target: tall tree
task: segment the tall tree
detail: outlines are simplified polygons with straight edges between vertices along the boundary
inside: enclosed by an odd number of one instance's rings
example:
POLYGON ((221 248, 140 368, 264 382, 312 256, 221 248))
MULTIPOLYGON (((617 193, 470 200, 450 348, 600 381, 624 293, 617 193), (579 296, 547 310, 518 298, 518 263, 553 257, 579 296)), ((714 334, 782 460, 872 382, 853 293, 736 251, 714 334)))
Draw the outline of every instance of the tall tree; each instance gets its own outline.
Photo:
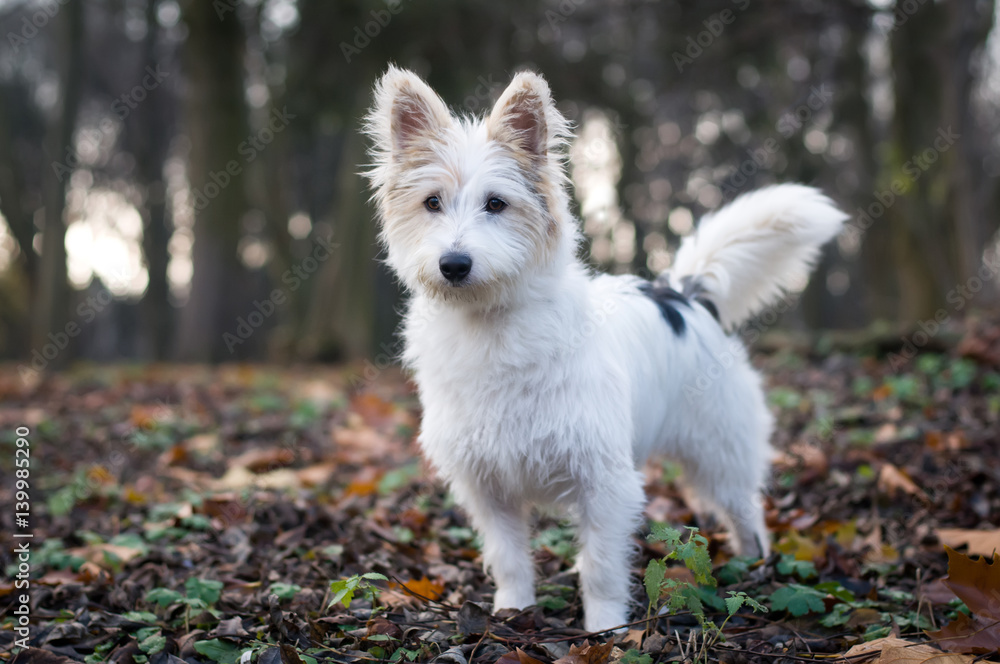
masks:
MULTIPOLYGON (((39 262, 38 295, 35 303, 31 339, 33 347, 41 348, 49 342, 49 335, 61 333, 68 319, 70 292, 67 277, 65 240, 66 228, 65 216, 66 192, 70 180, 66 155, 74 150, 73 142, 83 86, 84 72, 84 3, 72 2, 65 4, 55 18, 53 28, 61 33, 59 38, 54 40, 56 65, 60 83, 59 101, 47 133, 45 148, 47 168, 42 185, 44 208, 44 221, 41 258, 39 262)), ((56 365, 66 360, 66 354, 61 354, 52 361, 56 365)))
POLYGON ((178 345, 178 357, 188 360, 223 360, 246 356, 249 350, 246 343, 226 342, 224 334, 237 334, 238 318, 251 314, 255 277, 239 260, 238 251, 242 222, 249 207, 245 183, 246 151, 255 149, 247 141, 249 130, 244 73, 245 31, 236 4, 186 0, 182 5, 182 14, 189 33, 183 47, 183 64, 186 80, 186 127, 191 146, 187 172, 195 207, 193 261, 193 274, 189 299, 181 312, 178 345))
MULTIPOLYGON (((168 246, 171 228, 167 215, 166 188, 163 171, 173 133, 172 113, 173 95, 167 86, 156 84, 149 89, 144 103, 126 118, 126 137, 135 157, 136 175, 144 194, 140 210, 143 221, 143 250, 148 276, 148 285, 141 303, 143 328, 141 332, 145 356, 155 359, 165 359, 169 354, 173 328, 173 308, 168 301, 169 291, 167 268, 169 259, 168 246)), ((147 0, 145 16, 147 31, 143 44, 138 79, 151 76, 148 72, 158 72, 167 64, 160 61, 158 50, 160 32, 157 16, 158 0, 147 0)))

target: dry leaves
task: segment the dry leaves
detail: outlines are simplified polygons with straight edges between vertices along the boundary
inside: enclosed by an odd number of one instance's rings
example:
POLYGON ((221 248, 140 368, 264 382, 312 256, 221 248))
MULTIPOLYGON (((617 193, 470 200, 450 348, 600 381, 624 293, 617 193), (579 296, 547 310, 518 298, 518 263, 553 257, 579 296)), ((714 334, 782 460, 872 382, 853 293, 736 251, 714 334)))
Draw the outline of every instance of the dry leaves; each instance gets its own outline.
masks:
POLYGON ((518 647, 514 651, 508 652, 503 655, 498 659, 496 664, 543 664, 541 661, 527 654, 518 647))
POLYGON ((444 593, 445 586, 441 579, 432 580, 425 576, 419 579, 413 579, 399 583, 393 581, 388 584, 388 590, 382 593, 381 602, 393 609, 405 606, 413 608, 422 604, 427 601, 434 601, 440 599, 444 593))
POLYGON ((895 637, 885 637, 854 646, 844 656, 852 662, 868 662, 877 659, 877 664, 968 664, 974 658, 950 653, 946 653, 928 644, 915 643, 895 637), (871 657, 861 657, 867 654, 871 657))
POLYGON ((992 530, 945 529, 941 528, 935 531, 940 541, 947 546, 957 548, 964 546, 968 547, 968 552, 973 555, 992 556, 995 552, 1000 551, 1000 529, 992 530))
POLYGON ((614 647, 614 639, 612 638, 605 643, 579 646, 574 645, 570 646, 569 652, 565 655, 556 660, 553 664, 605 664, 608 660, 614 647))
POLYGON ((994 554, 992 561, 981 558, 975 560, 946 546, 949 562, 949 573, 944 582, 966 605, 973 614, 972 618, 961 614, 941 630, 929 634, 943 648, 953 652, 982 654, 999 651, 1000 647, 1000 595, 1000 554, 994 554))
POLYGON ((896 466, 890 463, 886 463, 881 466, 879 473, 878 482, 879 490, 893 499, 900 492, 916 497, 925 502, 929 501, 926 494, 916 485, 914 481, 896 466))

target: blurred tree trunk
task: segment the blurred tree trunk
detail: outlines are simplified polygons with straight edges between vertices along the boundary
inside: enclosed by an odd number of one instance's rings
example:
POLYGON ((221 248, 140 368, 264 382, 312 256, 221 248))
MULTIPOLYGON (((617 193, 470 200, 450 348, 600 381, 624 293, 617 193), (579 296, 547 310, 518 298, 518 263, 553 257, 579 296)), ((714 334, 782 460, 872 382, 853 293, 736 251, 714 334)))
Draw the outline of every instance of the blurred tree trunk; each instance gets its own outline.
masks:
MULTIPOLYGON (((170 303, 167 270, 169 260, 168 245, 172 229, 166 214, 166 185, 163 174, 163 167, 168 155, 170 138, 173 134, 168 106, 173 103, 173 95, 162 84, 149 90, 146 102, 128 117, 127 136, 132 141, 139 182, 145 190, 144 204, 140 208, 143 220, 143 249, 148 275, 148 286, 141 302, 143 327, 141 337, 145 345, 143 356, 160 360, 169 356, 173 325, 173 308, 170 303)), ((139 72, 160 67, 157 57, 157 45, 160 32, 156 14, 158 0, 148 0, 146 10, 147 33, 143 45, 143 58, 139 72)))
POLYGON ((939 229, 948 227, 942 223, 950 215, 946 205, 947 176, 942 152, 933 164, 922 155, 933 148, 940 130, 949 126, 942 114, 944 87, 942 65, 948 55, 942 27, 947 21, 947 10, 941 5, 927 3, 907 18, 906 23, 892 32, 890 39, 895 99, 895 109, 890 138, 889 162, 876 183, 877 189, 888 202, 881 204, 892 235, 892 259, 895 265, 900 292, 898 316, 905 320, 914 320, 931 316, 944 302, 943 295, 956 278, 947 248, 949 243, 940 241, 939 229), (901 194, 892 192, 893 183, 904 183, 905 191, 901 194))
POLYGON ((365 195, 359 188, 360 182, 353 166, 364 161, 364 144, 358 132, 351 132, 345 139, 337 172, 336 195, 331 213, 334 231, 331 241, 335 246, 333 258, 323 264, 312 285, 300 347, 300 355, 327 360, 364 357, 370 354, 373 336, 375 300, 374 289, 377 266, 374 260, 377 252, 376 225, 364 203, 365 195))
POLYGON ((954 215, 953 251, 959 280, 964 282, 975 274, 979 267, 983 248, 992 230, 997 228, 998 219, 989 220, 982 196, 989 188, 989 180, 983 175, 982 162, 989 137, 981 135, 973 111, 973 101, 976 83, 973 65, 975 58, 984 46, 993 22, 993 2, 983 3, 978 0, 956 0, 946 4, 948 11, 948 25, 947 34, 950 56, 946 64, 944 99, 944 112, 945 124, 952 125, 964 140, 957 141, 950 163, 949 205, 954 215))
POLYGON ((984 45, 992 19, 992 11, 982 10, 976 0, 958 0, 952 3, 924 5, 893 33, 891 41, 896 100, 892 137, 892 167, 879 184, 882 192, 895 180, 906 180, 908 171, 918 176, 907 192, 885 208, 893 230, 894 254, 901 287, 901 319, 910 320, 929 316, 939 309, 949 307, 948 293, 977 272, 986 233, 979 193, 987 186, 981 175, 981 146, 988 138, 981 135, 973 114, 974 74, 973 57, 984 45))
MULTIPOLYGON (((37 296, 34 301, 31 343, 34 348, 40 349, 49 343, 49 335, 62 333, 68 320, 70 301, 70 290, 67 278, 65 239, 66 229, 65 213, 66 193, 71 173, 66 170, 68 153, 75 150, 73 143, 82 91, 84 72, 84 18, 82 2, 71 2, 65 5, 54 20, 56 29, 61 31, 61 38, 56 40, 56 59, 60 82, 60 99, 45 140, 46 168, 43 178, 44 226, 41 258, 38 265, 37 296)), ((52 362, 51 367, 62 365, 67 359, 67 353, 60 353, 52 362)))
MULTIPOLYGON (((853 199, 867 205, 871 202, 878 166, 875 148, 879 142, 868 93, 872 82, 864 51, 872 16, 871 7, 862 4, 846 3, 841 8, 844 13, 846 24, 846 41, 835 78, 842 81, 843 94, 837 94, 834 115, 838 122, 840 131, 847 135, 855 147, 852 164, 853 168, 848 175, 852 185, 853 199)), ((890 253, 891 237, 889 225, 883 222, 874 221, 863 233, 859 232, 858 260, 846 262, 854 295, 850 298, 858 313, 853 321, 862 326, 866 313, 868 318, 886 317, 895 307, 899 296, 892 263, 885 258, 890 253)), ((859 209, 855 208, 846 210, 850 217, 849 224, 855 225, 861 221, 859 209)))
POLYGON ((186 125, 191 146, 188 164, 188 177, 195 203, 193 274, 189 299, 181 313, 178 334, 178 355, 181 359, 198 361, 235 359, 247 356, 251 346, 238 333, 238 318, 252 314, 252 286, 257 280, 241 263, 238 252, 242 221, 249 207, 245 183, 245 174, 249 150, 256 154, 257 148, 245 142, 250 134, 244 87, 245 34, 238 12, 226 3, 213 3, 202 0, 186 0, 182 5, 182 15, 189 32, 182 53, 187 86, 186 125), (223 336, 227 333, 233 335, 228 346, 223 336))
POLYGON ((29 300, 34 301, 37 290, 37 286, 39 258, 33 247, 35 229, 32 211, 28 207, 24 199, 25 185, 21 169, 16 166, 18 161, 12 138, 13 119, 7 109, 6 90, 0 90, 0 212, 7 221, 20 252, 24 272, 29 289, 29 300))

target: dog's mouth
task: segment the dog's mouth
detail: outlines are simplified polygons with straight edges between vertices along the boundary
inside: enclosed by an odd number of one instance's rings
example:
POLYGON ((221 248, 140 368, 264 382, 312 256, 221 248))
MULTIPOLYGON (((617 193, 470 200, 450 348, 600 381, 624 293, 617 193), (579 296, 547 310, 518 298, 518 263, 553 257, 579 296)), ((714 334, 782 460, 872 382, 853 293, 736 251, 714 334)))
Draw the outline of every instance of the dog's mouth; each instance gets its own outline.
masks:
POLYGON ((426 292, 432 296, 440 298, 447 301, 476 301, 482 296, 484 289, 481 284, 468 280, 464 280, 460 282, 449 282, 441 280, 427 280, 423 285, 426 292))

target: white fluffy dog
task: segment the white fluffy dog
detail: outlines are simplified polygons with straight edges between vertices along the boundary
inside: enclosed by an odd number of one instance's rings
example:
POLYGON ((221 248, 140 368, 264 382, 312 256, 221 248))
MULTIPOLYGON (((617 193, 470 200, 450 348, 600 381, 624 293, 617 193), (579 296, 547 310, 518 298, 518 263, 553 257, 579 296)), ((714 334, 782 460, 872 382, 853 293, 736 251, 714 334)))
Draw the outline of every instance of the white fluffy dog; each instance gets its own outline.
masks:
POLYGON ((517 73, 486 119, 454 117, 438 95, 415 74, 392 66, 378 83, 366 127, 373 144, 370 171, 388 263, 412 294, 404 322, 405 362, 415 376, 423 409, 419 444, 483 537, 483 561, 496 582, 494 608, 525 608, 536 601, 529 528, 532 505, 566 507, 578 523, 579 571, 587 630, 598 632, 624 624, 628 617, 632 536, 641 522, 645 500, 640 466, 650 454, 667 454, 682 464, 688 486, 728 525, 740 554, 762 556, 769 552, 760 494, 769 468, 771 421, 758 374, 728 331, 778 298, 787 286, 804 283, 822 245, 836 235, 846 217, 818 190, 799 185, 779 185, 746 195, 706 219, 681 245, 671 272, 650 283, 633 276, 594 275, 577 257, 580 233, 570 210, 562 154, 569 135, 568 123, 556 109, 544 78, 531 73, 517 73))

